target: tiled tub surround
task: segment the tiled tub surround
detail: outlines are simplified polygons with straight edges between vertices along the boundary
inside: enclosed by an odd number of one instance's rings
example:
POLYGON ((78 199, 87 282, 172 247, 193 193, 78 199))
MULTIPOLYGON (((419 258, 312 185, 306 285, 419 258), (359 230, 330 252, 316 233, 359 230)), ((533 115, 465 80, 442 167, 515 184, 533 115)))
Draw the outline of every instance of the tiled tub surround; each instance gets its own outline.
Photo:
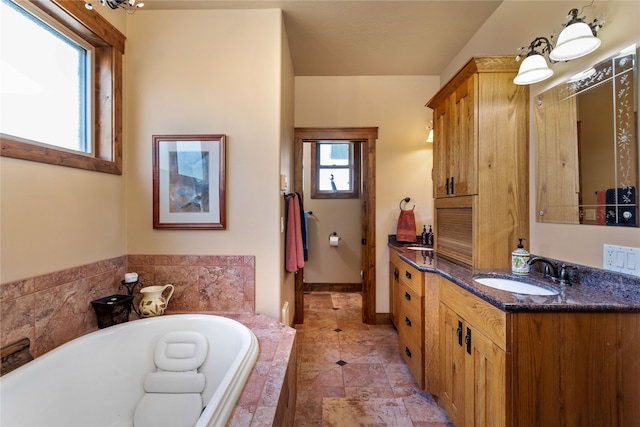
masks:
MULTIPOLYGON (((176 287, 167 311, 194 312, 216 312, 251 313, 255 312, 255 258, 251 256, 190 256, 168 255, 130 255, 101 261, 56 272, 0 285, 0 346, 5 346, 24 337, 31 339, 31 354, 37 357, 62 344, 97 328, 97 319, 90 301, 109 295, 128 292, 125 288, 118 289, 126 271, 137 272, 144 286, 172 284, 176 287)), ((136 286, 134 305, 141 298, 136 286)))
MULTIPOLYGON (((295 330, 263 315, 255 314, 255 256, 189 256, 167 255, 129 255, 80 266, 56 272, 0 285, 0 346, 5 346, 25 337, 31 340, 30 354, 37 357, 64 343, 97 329, 97 319, 90 301, 113 294, 126 293, 126 289, 118 289, 126 271, 136 271, 145 286, 171 283, 176 287, 167 312, 193 312, 215 314, 235 319, 252 329, 259 341, 260 351, 256 364, 233 413, 230 425, 256 426, 277 425, 295 406, 295 330)), ((137 319, 137 314, 133 313, 130 320, 137 319)), ((136 288, 136 304, 140 297, 136 288)))
MULTIPOLYGON (((390 241, 390 250, 398 250, 401 258, 420 270, 439 274, 504 311, 561 311, 566 312, 575 311, 640 312, 640 278, 599 269, 570 263, 565 264, 576 266, 576 270, 570 270, 570 285, 560 285, 545 278, 542 273, 544 266, 540 263, 535 263, 529 275, 521 276, 512 274, 509 269, 473 269, 468 266, 454 262, 433 252, 427 252, 425 257, 424 252, 402 249, 404 245, 390 241), (490 288, 473 281, 473 276, 480 274, 492 275, 537 283, 558 290, 560 294, 551 296, 521 295, 517 296, 513 293, 490 288)), ((557 260, 550 261, 564 263, 557 260)))

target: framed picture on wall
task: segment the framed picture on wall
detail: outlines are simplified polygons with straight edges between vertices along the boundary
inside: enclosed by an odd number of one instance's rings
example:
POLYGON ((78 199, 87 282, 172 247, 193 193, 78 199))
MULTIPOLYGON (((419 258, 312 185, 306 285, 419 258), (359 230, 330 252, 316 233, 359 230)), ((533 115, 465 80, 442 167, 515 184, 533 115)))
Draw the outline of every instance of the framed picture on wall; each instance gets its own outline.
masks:
POLYGON ((153 135, 153 228, 158 229, 202 229, 221 230, 226 229, 225 137, 226 135, 153 135))

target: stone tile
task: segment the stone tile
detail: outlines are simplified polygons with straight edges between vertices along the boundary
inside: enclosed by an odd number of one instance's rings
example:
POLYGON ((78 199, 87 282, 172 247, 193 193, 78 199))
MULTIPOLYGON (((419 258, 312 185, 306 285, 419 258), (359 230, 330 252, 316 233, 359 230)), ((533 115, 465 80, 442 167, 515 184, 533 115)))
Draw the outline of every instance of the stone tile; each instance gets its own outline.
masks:
POLYGON ((406 364, 402 363, 403 364, 392 364, 384 365, 384 370, 391 386, 395 388, 400 387, 404 387, 419 388, 417 383, 412 374, 409 368, 406 364))
POLYGON ((268 406, 270 407, 262 406, 258 406, 255 411, 253 418, 250 425, 252 427, 272 427, 275 416, 276 410, 276 406, 268 406))
POLYGON ((411 419, 415 422, 448 422, 450 421, 445 411, 437 405, 433 398, 427 393, 420 395, 414 395, 401 398, 411 419))
POLYGON ((21 280, 7 283, 0 285, 0 303, 2 303, 31 294, 35 291, 35 278, 28 278, 30 279, 21 280))
POLYGON ((340 351, 341 359, 349 363, 381 363, 378 353, 375 346, 345 344, 340 346, 340 351))
POLYGON ((280 398, 281 385, 281 381, 285 374, 287 367, 287 363, 272 363, 271 368, 268 374, 259 403, 259 406, 266 406, 277 407, 279 396, 280 398))
POLYGON ((353 398, 364 399, 366 400, 374 398, 392 398, 396 397, 391 387, 387 386, 388 387, 345 387, 345 393, 346 397, 353 398))
POLYGON ((155 267, 154 282, 156 286, 163 286, 171 283, 174 287, 174 292, 168 303, 167 308, 168 311, 198 311, 198 267, 182 266, 161 265, 155 267))
POLYGON ((32 354, 36 357, 45 353, 62 344, 82 335, 86 332, 87 317, 89 313, 88 305, 90 305, 87 294, 86 279, 81 279, 35 293, 35 340, 33 347, 32 354))
POLYGON ((398 345, 391 346, 375 346, 381 363, 386 364, 400 364, 405 363, 403 358, 399 351, 398 345))
POLYGON ((322 399, 325 397, 345 397, 345 390, 343 386, 319 386, 312 389, 302 389, 298 388, 296 407, 295 425, 298 426, 298 423, 302 421, 322 421, 322 399))
POLYGON ((0 346, 2 347, 20 340, 25 337, 30 339, 31 353, 35 357, 33 350, 35 335, 35 294, 30 294, 25 296, 6 301, 0 304, 0 346))
POLYGON ((248 407, 257 406, 262 394, 269 372, 272 363, 268 361, 258 361, 254 366, 254 368, 248 379, 243 392, 238 402, 239 405, 248 407))
POLYGON ((378 363, 357 363, 353 364, 348 364, 343 367, 344 383, 345 387, 390 387, 390 384, 384 369, 382 365, 378 363))
POLYGON ((412 427, 412 423, 401 400, 392 398, 391 399, 379 398, 366 400, 347 398, 325 398, 323 401, 323 409, 322 413, 323 427, 362 426, 381 426, 412 427))
POLYGON ((86 277, 86 266, 79 266, 35 277, 35 290, 37 291, 44 290, 78 280, 86 277))
POLYGON ((297 384, 299 390, 307 390, 314 389, 319 387, 334 386, 344 387, 344 384, 342 367, 334 364, 333 367, 321 370, 317 370, 313 371, 300 369, 298 372, 298 380, 297 384))
POLYGON ((234 311, 244 311, 244 275, 242 266, 227 266, 223 267, 213 266, 208 267, 200 267, 199 274, 199 302, 201 310, 234 311))

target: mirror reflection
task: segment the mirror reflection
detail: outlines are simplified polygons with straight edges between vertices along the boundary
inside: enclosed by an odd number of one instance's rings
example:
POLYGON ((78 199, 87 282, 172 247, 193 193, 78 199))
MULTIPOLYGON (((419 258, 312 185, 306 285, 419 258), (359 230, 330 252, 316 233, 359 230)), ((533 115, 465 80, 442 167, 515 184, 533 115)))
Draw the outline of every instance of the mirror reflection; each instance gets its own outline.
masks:
POLYGON ((538 222, 568 223, 613 226, 638 226, 638 203, 639 165, 637 129, 637 81, 636 46, 634 45, 611 58, 598 64, 563 83, 539 95, 536 100, 535 118, 537 141, 537 176, 538 180, 537 213, 538 222))

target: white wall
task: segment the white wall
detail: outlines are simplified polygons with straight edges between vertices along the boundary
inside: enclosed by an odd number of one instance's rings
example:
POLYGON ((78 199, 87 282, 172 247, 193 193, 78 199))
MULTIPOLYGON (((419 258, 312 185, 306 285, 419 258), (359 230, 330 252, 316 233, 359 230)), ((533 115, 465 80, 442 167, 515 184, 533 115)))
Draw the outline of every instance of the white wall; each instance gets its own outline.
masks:
POLYGON ((379 127, 379 135, 376 146, 376 312, 388 312, 388 234, 395 234, 399 210, 398 203, 405 197, 411 197, 410 206, 415 205, 416 222, 421 232, 422 224, 433 224, 433 200, 431 179, 432 159, 432 146, 425 142, 427 135, 426 127, 431 117, 431 111, 423 106, 437 90, 439 81, 438 77, 420 76, 362 76, 358 77, 296 77, 295 112, 295 127, 379 127))
POLYGON ((290 101, 281 109, 282 97, 292 96, 281 71, 283 64, 288 67, 287 80, 292 81, 291 67, 282 58, 284 49, 281 11, 276 9, 250 10, 144 11, 131 16, 128 26, 125 113, 127 120, 125 155, 127 159, 127 254, 256 255, 256 310, 279 320, 280 296, 283 271, 279 222, 282 210, 279 177, 281 170, 283 127, 292 122, 290 101), (225 134, 227 138, 227 229, 222 231, 156 230, 152 229, 152 135, 159 134, 225 134))
MULTIPOLYGON (((558 36, 568 11, 576 7, 581 8, 582 3, 570 2, 505 0, 465 47, 448 66, 440 77, 443 85, 474 55, 501 54, 517 54, 516 49, 531 42, 537 36, 548 36, 553 32, 558 36)), ((595 267, 602 267, 603 244, 612 244, 625 246, 640 247, 640 228, 612 227, 581 225, 544 224, 536 222, 536 192, 535 157, 536 143, 533 122, 533 106, 531 106, 530 127, 530 233, 529 250, 535 254, 595 267)), ((590 63, 596 62, 633 43, 640 43, 640 1, 609 1, 597 0, 593 6, 584 10, 581 16, 593 19, 603 13, 606 18, 606 24, 599 34, 602 44, 599 50, 586 57, 571 62, 554 64, 555 73, 552 79, 531 86, 530 98, 533 102, 536 95, 583 69, 590 63)))

